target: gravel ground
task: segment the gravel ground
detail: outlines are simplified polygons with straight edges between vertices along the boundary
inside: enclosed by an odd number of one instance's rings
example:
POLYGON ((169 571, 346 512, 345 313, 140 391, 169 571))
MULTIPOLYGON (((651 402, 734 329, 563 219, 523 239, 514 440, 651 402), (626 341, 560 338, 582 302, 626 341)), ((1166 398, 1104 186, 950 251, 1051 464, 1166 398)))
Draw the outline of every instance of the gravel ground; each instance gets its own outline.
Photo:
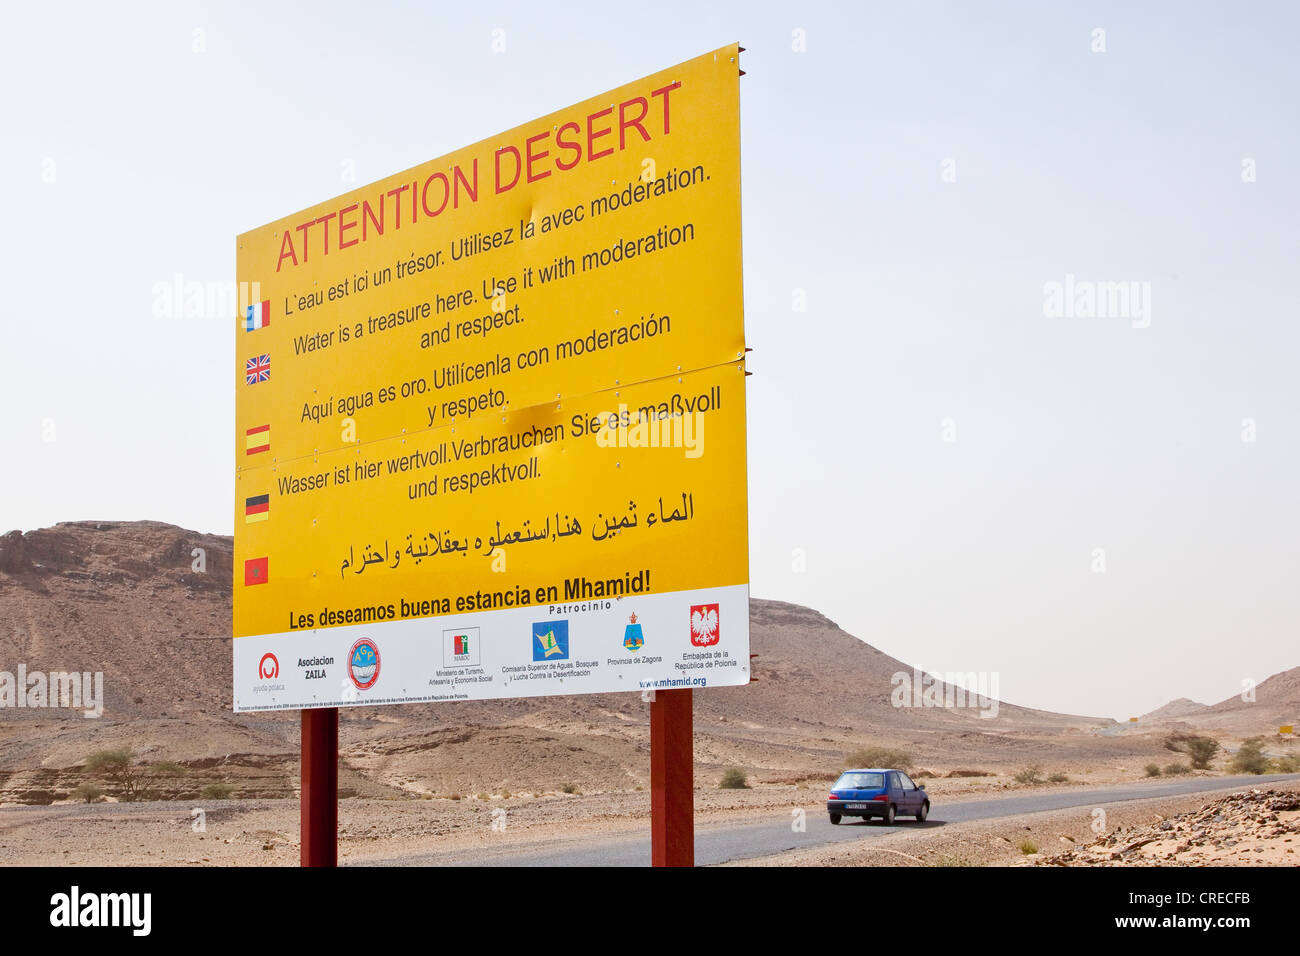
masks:
MULTIPOLYGON (((926 830, 909 830, 874 839, 829 845, 727 864, 755 866, 1000 866, 1055 862, 1050 857, 1114 834, 1161 823, 1180 814, 1194 813, 1219 800, 1219 796, 1200 794, 1191 796, 1132 801, 1095 808, 1083 808, 1037 813, 1020 818, 950 824, 926 830), (1104 810, 1104 816, 1095 816, 1095 809, 1104 810)), ((1266 857, 1257 855, 1250 859, 1215 861, 1218 865, 1239 861, 1244 865, 1300 865, 1300 839, 1286 844, 1282 835, 1266 857)), ((1261 784, 1261 789, 1300 794, 1300 781, 1261 784)), ((1136 861, 1151 866, 1151 859, 1136 861)))

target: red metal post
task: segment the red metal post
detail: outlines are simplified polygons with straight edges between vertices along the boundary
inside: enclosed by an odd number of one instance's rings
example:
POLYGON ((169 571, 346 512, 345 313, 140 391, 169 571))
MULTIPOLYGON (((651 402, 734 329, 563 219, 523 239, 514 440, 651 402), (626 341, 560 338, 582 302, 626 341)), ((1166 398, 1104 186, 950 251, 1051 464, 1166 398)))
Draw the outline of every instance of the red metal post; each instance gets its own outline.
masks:
POLYGON ((302 709, 301 739, 300 864, 304 867, 337 867, 338 796, 338 708, 302 709))
POLYGON ((652 865, 693 867, 694 862, 693 801, 693 693, 691 689, 657 690, 650 714, 651 733, 652 865))

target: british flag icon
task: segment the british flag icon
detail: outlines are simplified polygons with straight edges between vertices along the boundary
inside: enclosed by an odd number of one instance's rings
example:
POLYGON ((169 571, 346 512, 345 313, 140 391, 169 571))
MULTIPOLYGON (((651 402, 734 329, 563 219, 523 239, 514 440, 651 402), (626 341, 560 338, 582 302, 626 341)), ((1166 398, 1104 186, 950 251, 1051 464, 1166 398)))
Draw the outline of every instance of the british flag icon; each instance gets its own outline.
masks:
POLYGON ((265 354, 246 360, 246 384, 251 385, 256 383, 268 381, 270 376, 270 354, 265 354))

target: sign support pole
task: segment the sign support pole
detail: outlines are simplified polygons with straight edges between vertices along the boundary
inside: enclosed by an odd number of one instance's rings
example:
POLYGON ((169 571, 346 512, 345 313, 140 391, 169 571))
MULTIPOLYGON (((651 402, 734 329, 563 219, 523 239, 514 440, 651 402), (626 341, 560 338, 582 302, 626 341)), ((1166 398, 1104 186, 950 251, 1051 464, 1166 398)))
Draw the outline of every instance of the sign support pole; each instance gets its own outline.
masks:
POLYGON ((304 867, 337 867, 338 794, 338 709, 334 708, 302 709, 301 734, 300 864, 304 867))
POLYGON ((687 689, 657 690, 650 708, 651 741, 652 866, 694 867, 693 792, 693 690, 687 689))

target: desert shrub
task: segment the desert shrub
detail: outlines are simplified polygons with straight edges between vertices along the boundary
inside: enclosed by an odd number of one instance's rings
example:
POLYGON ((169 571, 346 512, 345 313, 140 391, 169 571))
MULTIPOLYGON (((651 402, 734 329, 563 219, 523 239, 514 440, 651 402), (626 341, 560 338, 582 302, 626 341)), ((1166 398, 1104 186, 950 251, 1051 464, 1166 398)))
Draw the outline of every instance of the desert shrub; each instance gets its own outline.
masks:
POLYGON ((881 747, 865 747, 846 754, 844 769, 867 768, 875 767, 884 768, 893 768, 910 771, 914 765, 911 755, 903 751, 881 747))
POLYGON ((133 750, 129 747, 119 747, 94 752, 86 758, 86 767, 90 773, 108 780, 116 787, 119 800, 126 802, 156 798, 158 794, 157 788, 163 781, 185 775, 189 771, 183 766, 171 761, 159 761, 152 764, 136 763, 133 750))
POLYGON ((945 854, 934 857, 926 863, 929 866, 940 867, 974 867, 981 866, 981 863, 968 857, 955 854, 945 854))
POLYGON ((580 789, 573 783, 565 783, 562 788, 562 792, 566 794, 577 794, 581 793, 580 789))
POLYGON ((741 769, 736 767, 730 767, 725 770, 722 776, 719 784, 719 788, 724 789, 748 789, 747 776, 745 772, 741 769))
POLYGON ((229 798, 237 789, 235 785, 227 782, 213 782, 202 787, 200 791, 200 795, 203 799, 216 800, 223 800, 229 798))
POLYGON ((1218 742, 1211 738, 1188 735, 1177 734, 1167 737, 1164 743, 1166 749, 1187 755, 1191 762, 1191 766, 1196 769, 1208 769, 1211 762, 1217 754, 1220 748, 1218 742))
POLYGON ((1021 784, 1036 784, 1042 782, 1042 769, 1040 765, 1035 764, 1026 767, 1019 771, 1014 775, 1014 779, 1021 784))
POLYGON ((1022 854, 1029 855, 1038 853, 1039 849, 1036 843, 1031 840, 1026 838, 1018 844, 1018 848, 1022 854))
POLYGON ((1294 754, 1290 754, 1276 758, 1272 761, 1272 765, 1274 772, 1281 773, 1295 773, 1300 772, 1300 755, 1294 754))
POLYGON ((1052 783, 1065 783, 1069 781, 1068 775, 1060 771, 1056 771, 1049 775, 1048 781, 1052 783))
POLYGON ((1145 765, 1145 773, 1147 777, 1157 777, 1161 775, 1161 767, 1156 763, 1152 762, 1145 765))
POLYGON ((133 751, 128 747, 103 749, 93 753, 86 760, 87 770, 91 773, 105 778, 117 788, 119 799, 125 801, 143 799, 143 769, 135 764, 133 751))
POLYGON ((1190 774, 1192 768, 1186 764, 1175 762, 1167 765, 1163 768, 1164 775, 1175 776, 1190 774))
POLYGON ((462 795, 457 792, 449 795, 449 798, 454 801, 459 801, 462 799, 462 795))
POLYGON ((1230 763, 1231 769, 1237 773, 1263 774, 1268 770, 1269 760, 1263 751, 1263 738, 1255 737, 1244 741, 1230 763))
POLYGON ((501 799, 510 799, 512 795, 510 791, 504 788, 501 792, 501 799))
POLYGON ((103 795, 103 790, 91 782, 83 782, 73 790, 71 795, 76 799, 86 803, 92 803, 98 801, 103 795))
POLYGON ((486 801, 490 800, 490 795, 485 792, 482 792, 477 795, 477 799, 481 801, 486 801))

